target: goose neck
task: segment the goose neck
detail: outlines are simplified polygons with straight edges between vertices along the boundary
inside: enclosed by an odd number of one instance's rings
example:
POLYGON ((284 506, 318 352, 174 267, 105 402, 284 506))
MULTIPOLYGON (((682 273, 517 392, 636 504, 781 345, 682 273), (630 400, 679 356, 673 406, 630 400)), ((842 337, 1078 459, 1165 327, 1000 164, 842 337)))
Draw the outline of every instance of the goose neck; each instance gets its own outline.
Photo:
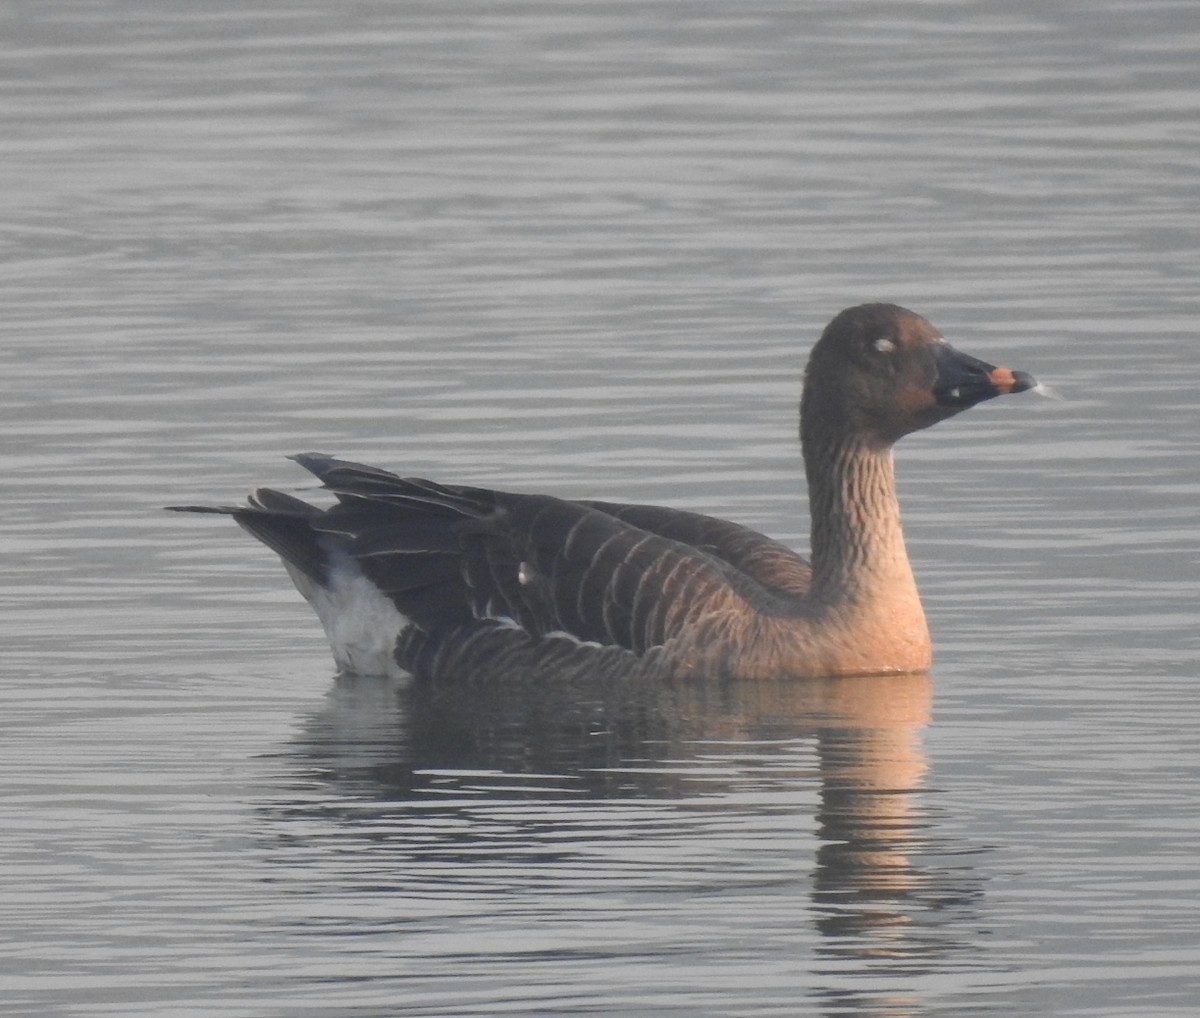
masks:
POLYGON ((813 599, 828 605, 882 600, 915 600, 917 594, 903 539, 895 481, 891 446, 869 444, 850 436, 804 443, 812 522, 813 599))

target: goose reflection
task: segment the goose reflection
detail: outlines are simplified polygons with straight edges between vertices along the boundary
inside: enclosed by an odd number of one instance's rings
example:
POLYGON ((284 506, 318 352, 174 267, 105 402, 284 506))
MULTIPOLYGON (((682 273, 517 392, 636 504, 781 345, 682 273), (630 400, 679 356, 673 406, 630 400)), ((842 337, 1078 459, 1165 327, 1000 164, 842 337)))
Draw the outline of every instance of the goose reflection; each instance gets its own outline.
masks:
MULTIPOLYGON (((790 812, 810 810, 818 846, 813 871, 782 875, 810 887, 806 911, 826 952, 842 957, 920 959, 941 953, 937 928, 947 904, 976 897, 969 869, 924 866, 916 860, 928 854, 930 821, 919 793, 926 768, 920 733, 929 720, 931 684, 928 674, 775 682, 655 682, 615 679, 599 683, 546 682, 402 686, 385 679, 341 677, 285 755, 296 799, 280 807, 291 817, 309 812, 351 837, 369 821, 376 826, 372 851, 383 850, 377 831, 383 822, 395 852, 425 816, 444 818, 448 806, 463 802, 474 814, 518 800, 539 816, 581 816, 595 800, 676 804, 681 815, 692 809, 755 812, 757 797, 786 786, 790 812)), ((778 798, 763 822, 779 827, 778 798)), ((636 814, 619 838, 637 839, 636 814)), ((443 858, 455 856, 455 846, 442 843, 443 858)), ((682 820, 679 837, 690 836, 682 820)))

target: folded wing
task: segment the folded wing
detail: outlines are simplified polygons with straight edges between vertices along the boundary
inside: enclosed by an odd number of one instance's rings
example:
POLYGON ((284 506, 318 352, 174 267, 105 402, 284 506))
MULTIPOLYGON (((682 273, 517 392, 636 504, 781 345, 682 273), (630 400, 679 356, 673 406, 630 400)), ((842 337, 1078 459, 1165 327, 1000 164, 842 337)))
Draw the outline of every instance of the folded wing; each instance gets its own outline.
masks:
POLYGON ((247 513, 261 510, 258 522, 239 520, 299 569, 308 571, 318 557, 288 537, 306 526, 326 545, 348 553, 373 584, 423 633, 461 631, 486 620, 518 628, 535 639, 557 635, 640 654, 684 636, 708 615, 786 614, 807 585, 807 565, 786 548, 737 525, 695 514, 655 507, 569 501, 541 495, 523 495, 402 478, 382 470, 317 454, 304 454, 295 458, 337 496, 337 504, 324 512, 274 492, 257 492, 247 513), (276 508, 285 512, 282 520, 264 523, 276 508))

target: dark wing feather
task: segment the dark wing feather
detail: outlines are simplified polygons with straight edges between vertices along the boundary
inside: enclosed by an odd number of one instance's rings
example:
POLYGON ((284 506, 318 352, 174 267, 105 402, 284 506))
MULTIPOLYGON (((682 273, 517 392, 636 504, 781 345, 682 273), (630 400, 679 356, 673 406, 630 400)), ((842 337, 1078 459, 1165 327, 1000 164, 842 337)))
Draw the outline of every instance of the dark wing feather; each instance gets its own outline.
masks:
POLYGON ((494 511, 490 492, 480 489, 441 485, 420 479, 404 479, 381 469, 336 459, 323 454, 307 453, 292 458, 316 475, 339 501, 310 522, 312 529, 339 542, 339 548, 350 555, 373 584, 391 599, 401 613, 425 628, 465 624, 473 618, 462 563, 462 527, 494 511))
POLYGON ((552 657, 580 644, 600 644, 614 668, 631 653, 648 666, 665 652, 655 648, 701 642, 706 623, 749 625, 756 614, 792 615, 808 585, 808 565, 786 548, 733 523, 657 507, 569 501, 546 496, 513 494, 400 477, 379 469, 308 452, 294 458, 321 480, 338 501, 324 510, 266 488, 252 494, 248 506, 198 510, 228 513, 293 566, 319 583, 326 582, 331 563, 348 556, 415 626, 397 651, 403 663, 415 670, 436 659, 441 670, 453 668, 469 644, 480 654, 503 653, 530 660, 536 646, 552 657))
POLYGON ((721 561, 770 590, 783 594, 802 596, 807 593, 811 582, 811 567, 805 559, 786 546, 744 526, 706 515, 658 506, 587 501, 582 503, 638 528, 697 549, 721 561))
MULTIPOLYGON (((656 508, 567 501, 549 496, 512 494, 397 477, 383 470, 307 453, 295 459, 318 476, 340 500, 313 526, 342 536, 367 576, 424 630, 442 629, 482 618, 509 620, 536 638, 559 632, 581 641, 619 647, 641 654, 682 634, 694 621, 710 613, 788 613, 793 592, 772 573, 768 583, 738 569, 736 563, 756 561, 746 549, 755 543, 779 548, 781 561, 791 553, 749 530, 706 517, 656 508)), ((793 586, 803 563, 793 555, 793 586)))
POLYGON ((258 489, 248 497, 248 506, 167 506, 173 511, 229 515, 248 532, 274 551, 285 561, 321 586, 327 582, 328 550, 321 545, 313 524, 324 514, 319 508, 288 495, 268 489, 258 489))

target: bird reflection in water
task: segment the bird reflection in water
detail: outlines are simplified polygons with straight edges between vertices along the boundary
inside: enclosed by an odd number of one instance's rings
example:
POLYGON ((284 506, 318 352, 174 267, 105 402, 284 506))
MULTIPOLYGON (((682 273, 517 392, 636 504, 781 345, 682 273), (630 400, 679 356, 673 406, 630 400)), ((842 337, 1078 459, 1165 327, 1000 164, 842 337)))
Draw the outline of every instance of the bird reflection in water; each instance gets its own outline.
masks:
MULTIPOLYGON (((818 847, 814 866, 778 875, 812 888, 806 910, 826 951, 843 958, 940 954, 935 913, 978 896, 969 870, 916 863, 930 854, 926 809, 919 792, 926 768, 920 733, 929 720, 931 684, 928 674, 772 682, 606 680, 602 682, 517 681, 405 686, 385 679, 342 677, 284 755, 294 799, 277 807, 290 818, 310 811, 350 837, 369 820, 377 840, 381 822, 400 855, 406 837, 428 836, 430 818, 442 821, 456 804, 473 817, 493 804, 520 802, 530 818, 578 819, 592 801, 675 803, 682 818, 689 809, 755 811, 756 795, 787 786, 792 817, 778 820, 779 798, 772 799, 767 824, 794 824, 795 812, 809 810, 818 847)), ((655 837, 663 837, 662 810, 655 810, 655 837)), ((636 818, 618 836, 637 839, 636 818)), ((696 833, 681 819, 678 838, 696 833)), ((792 866, 795 852, 779 863, 792 866)))
MULTIPOLYGON (((927 768, 920 744, 920 731, 928 721, 931 685, 927 674, 828 685, 834 704, 824 713, 828 721, 816 730, 820 796, 817 820, 821 843, 816 859, 814 902, 827 943, 834 944, 841 938, 883 933, 910 924, 908 912, 896 906, 928 889, 929 876, 913 864, 912 855, 920 849, 925 819, 916 793, 927 768)), ((885 950, 889 937, 873 937, 873 950, 885 950)))

